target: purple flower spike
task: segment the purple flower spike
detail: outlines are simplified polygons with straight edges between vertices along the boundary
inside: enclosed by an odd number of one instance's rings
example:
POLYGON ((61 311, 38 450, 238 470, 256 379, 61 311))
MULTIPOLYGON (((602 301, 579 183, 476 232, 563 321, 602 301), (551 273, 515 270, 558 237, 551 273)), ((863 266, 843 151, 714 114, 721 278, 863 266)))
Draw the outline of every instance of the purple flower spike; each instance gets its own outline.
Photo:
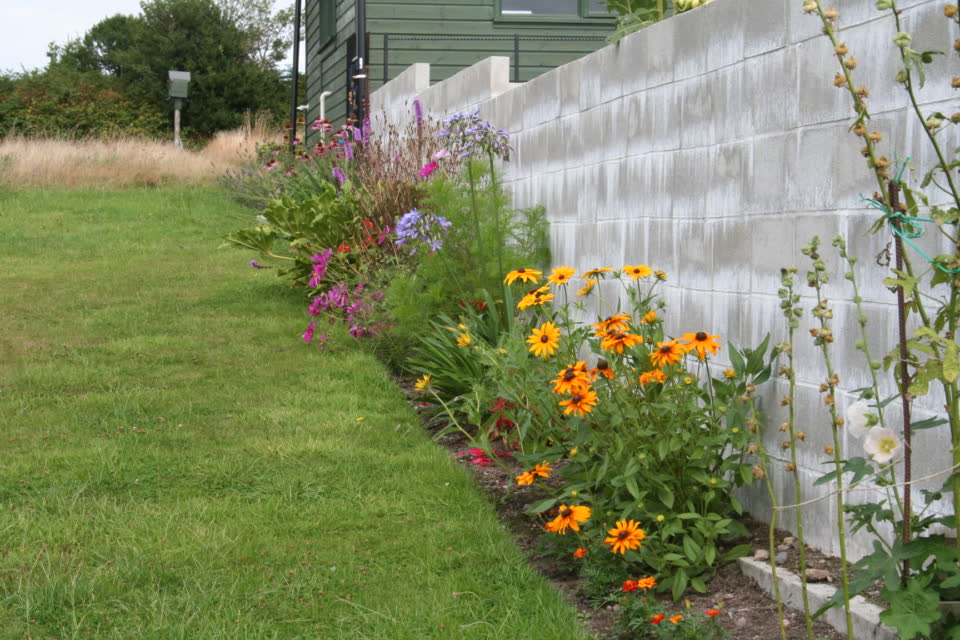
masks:
POLYGON ((338 186, 342 186, 346 180, 346 175, 342 168, 338 167, 333 167, 332 171, 334 178, 337 180, 338 186))
POLYGON ((423 123, 423 116, 422 105, 419 99, 415 99, 413 103, 416 121, 417 126, 418 128, 422 127, 423 123))

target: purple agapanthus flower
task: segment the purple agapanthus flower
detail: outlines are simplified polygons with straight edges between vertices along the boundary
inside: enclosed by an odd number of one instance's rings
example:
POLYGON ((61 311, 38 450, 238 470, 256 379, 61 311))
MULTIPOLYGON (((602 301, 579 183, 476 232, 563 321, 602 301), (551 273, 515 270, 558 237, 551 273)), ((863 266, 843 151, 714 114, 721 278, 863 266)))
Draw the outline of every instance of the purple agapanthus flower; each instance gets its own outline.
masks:
POLYGON ((495 129, 489 122, 481 120, 478 111, 471 114, 458 113, 445 119, 443 123, 445 128, 439 132, 439 136, 443 139, 444 145, 450 152, 462 157, 467 157, 479 150, 498 156, 505 161, 509 160, 510 151, 509 140, 509 134, 503 129, 495 129))
POLYGON ((411 246, 410 256, 417 252, 416 244, 421 243, 427 244, 432 251, 438 251, 441 247, 447 232, 452 223, 442 216, 436 216, 420 212, 414 209, 402 216, 397 224, 396 231, 397 236, 396 245, 401 246, 411 246))

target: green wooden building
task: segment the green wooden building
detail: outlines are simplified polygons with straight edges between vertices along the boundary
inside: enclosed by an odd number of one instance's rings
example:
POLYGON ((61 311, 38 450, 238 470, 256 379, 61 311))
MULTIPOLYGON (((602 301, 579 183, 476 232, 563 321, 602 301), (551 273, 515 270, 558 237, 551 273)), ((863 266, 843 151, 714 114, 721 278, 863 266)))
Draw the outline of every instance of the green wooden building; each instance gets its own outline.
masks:
POLYGON ((309 105, 308 122, 320 116, 321 96, 325 91, 325 115, 336 126, 362 109, 363 97, 396 76, 414 62, 431 63, 431 85, 489 56, 498 55, 511 57, 512 81, 522 82, 602 47, 614 23, 601 0, 305 0, 307 101, 309 105))

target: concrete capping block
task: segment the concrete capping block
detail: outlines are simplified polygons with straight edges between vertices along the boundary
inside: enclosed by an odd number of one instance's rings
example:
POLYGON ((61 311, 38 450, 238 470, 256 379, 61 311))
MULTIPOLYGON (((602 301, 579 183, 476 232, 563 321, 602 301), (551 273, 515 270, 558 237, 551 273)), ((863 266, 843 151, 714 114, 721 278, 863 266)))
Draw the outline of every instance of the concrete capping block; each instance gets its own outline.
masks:
MULTIPOLYGON (((856 595, 850 602, 855 636, 857 640, 898 640, 898 635, 895 629, 881 624, 878 618, 883 609, 856 595)), ((778 566, 777 573, 777 580, 783 604, 792 608, 802 610, 802 583, 799 575, 778 566)), ((773 591, 773 577, 770 564, 749 558, 740 558, 737 562, 743 575, 751 579, 766 593, 772 597, 773 591)), ((831 585, 819 584, 808 584, 808 598, 811 609, 816 610, 822 606, 832 597, 837 588, 831 585)), ((845 615, 842 608, 834 608, 829 610, 820 618, 842 633, 846 631, 845 615)))

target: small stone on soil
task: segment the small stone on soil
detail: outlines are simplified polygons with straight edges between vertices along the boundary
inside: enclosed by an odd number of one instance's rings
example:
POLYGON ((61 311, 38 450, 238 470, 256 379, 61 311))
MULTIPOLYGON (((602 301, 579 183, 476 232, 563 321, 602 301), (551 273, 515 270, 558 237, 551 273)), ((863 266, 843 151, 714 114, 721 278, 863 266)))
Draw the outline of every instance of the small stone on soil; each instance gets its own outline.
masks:
POLYGON ((781 552, 777 554, 776 553, 775 559, 776 563, 781 564, 782 564, 786 563, 787 559, 787 553, 785 552, 781 552))
POLYGON ((769 559, 769 553, 764 550, 757 550, 754 554, 753 558, 758 561, 765 561, 769 559))
POLYGON ((828 571, 823 569, 808 569, 806 575, 807 581, 812 582, 820 582, 827 581, 830 577, 828 571))
POLYGON ((787 537, 783 539, 783 544, 792 546, 796 541, 796 538, 792 537, 787 537))

